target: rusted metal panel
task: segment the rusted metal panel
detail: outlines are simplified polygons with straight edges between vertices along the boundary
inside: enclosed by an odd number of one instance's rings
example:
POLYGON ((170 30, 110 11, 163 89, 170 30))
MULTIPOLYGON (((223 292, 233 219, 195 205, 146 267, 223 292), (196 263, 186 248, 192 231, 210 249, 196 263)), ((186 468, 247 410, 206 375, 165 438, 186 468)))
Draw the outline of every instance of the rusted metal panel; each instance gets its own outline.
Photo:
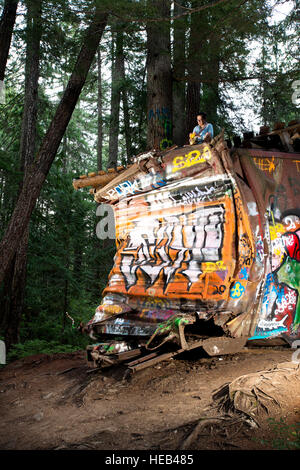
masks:
POLYGON ((202 344, 203 349, 211 356, 215 356, 238 353, 246 343, 249 337, 244 337, 235 338, 223 337, 214 337, 204 340, 202 344))

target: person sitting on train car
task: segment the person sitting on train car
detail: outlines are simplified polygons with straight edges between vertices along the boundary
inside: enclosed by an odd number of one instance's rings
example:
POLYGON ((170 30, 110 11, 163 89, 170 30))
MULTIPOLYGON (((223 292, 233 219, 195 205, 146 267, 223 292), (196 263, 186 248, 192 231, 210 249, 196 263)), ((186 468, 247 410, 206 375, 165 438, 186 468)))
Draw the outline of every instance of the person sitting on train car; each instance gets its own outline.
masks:
POLYGON ((207 117, 206 113, 202 112, 197 115, 197 121, 198 123, 193 130, 193 134, 195 134, 195 137, 196 143, 210 142, 214 135, 213 127, 211 123, 206 122, 207 117))

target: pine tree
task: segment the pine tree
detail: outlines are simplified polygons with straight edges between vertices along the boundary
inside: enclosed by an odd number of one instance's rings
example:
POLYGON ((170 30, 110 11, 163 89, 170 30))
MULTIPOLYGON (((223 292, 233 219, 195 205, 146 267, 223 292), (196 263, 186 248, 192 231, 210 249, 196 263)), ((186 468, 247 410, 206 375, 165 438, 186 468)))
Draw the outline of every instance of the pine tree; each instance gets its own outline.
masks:
MULTIPOLYGON (((172 79, 171 62, 170 39, 170 25, 169 21, 161 23, 153 21, 149 21, 146 26, 147 32, 147 123, 148 127, 147 132, 147 144, 149 148, 159 148, 163 149, 171 146, 172 130, 172 79)), ((170 0, 148 0, 148 6, 153 15, 165 18, 170 18, 170 0)))
POLYGON ((72 74, 70 78, 66 89, 37 155, 36 161, 31 167, 24 180, 22 190, 5 234, 0 245, 0 282, 2 281, 6 271, 19 245, 22 236, 29 222, 31 214, 33 210, 45 179, 50 169, 58 148, 70 119, 79 96, 86 79, 87 74, 93 60, 107 20, 107 14, 97 9, 88 30, 72 74))

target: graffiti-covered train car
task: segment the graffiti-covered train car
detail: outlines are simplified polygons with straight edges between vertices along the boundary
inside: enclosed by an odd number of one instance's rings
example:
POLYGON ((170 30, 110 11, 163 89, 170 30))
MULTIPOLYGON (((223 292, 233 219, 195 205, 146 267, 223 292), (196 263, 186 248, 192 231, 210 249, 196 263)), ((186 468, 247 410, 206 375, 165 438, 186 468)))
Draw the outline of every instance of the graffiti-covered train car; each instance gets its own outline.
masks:
POLYGON ((125 169, 74 181, 74 187, 92 185, 95 200, 109 208, 107 218, 113 210, 116 247, 113 267, 102 295, 102 300, 93 317, 84 328, 100 342, 89 348, 89 357, 100 363, 112 363, 122 357, 139 357, 167 347, 175 352, 201 346, 211 355, 236 351, 249 341, 279 338, 290 344, 300 337, 300 215, 299 206, 300 184, 300 154, 258 149, 228 149, 222 134, 209 143, 179 147, 160 152, 148 152, 137 157, 134 164, 125 169))

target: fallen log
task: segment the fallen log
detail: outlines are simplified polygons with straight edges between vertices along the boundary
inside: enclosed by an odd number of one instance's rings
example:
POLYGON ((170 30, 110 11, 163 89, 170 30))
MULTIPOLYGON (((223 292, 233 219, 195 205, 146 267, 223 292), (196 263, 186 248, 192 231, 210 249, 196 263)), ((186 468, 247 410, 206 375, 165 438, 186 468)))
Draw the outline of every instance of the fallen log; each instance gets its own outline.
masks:
POLYGON ((106 172, 102 171, 99 171, 98 174, 94 172, 87 175, 81 175, 80 177, 73 180, 73 186, 76 190, 85 187, 92 186, 93 188, 102 187, 108 184, 112 180, 120 173, 124 172, 124 168, 123 166, 117 167, 117 169, 111 168, 106 172))

